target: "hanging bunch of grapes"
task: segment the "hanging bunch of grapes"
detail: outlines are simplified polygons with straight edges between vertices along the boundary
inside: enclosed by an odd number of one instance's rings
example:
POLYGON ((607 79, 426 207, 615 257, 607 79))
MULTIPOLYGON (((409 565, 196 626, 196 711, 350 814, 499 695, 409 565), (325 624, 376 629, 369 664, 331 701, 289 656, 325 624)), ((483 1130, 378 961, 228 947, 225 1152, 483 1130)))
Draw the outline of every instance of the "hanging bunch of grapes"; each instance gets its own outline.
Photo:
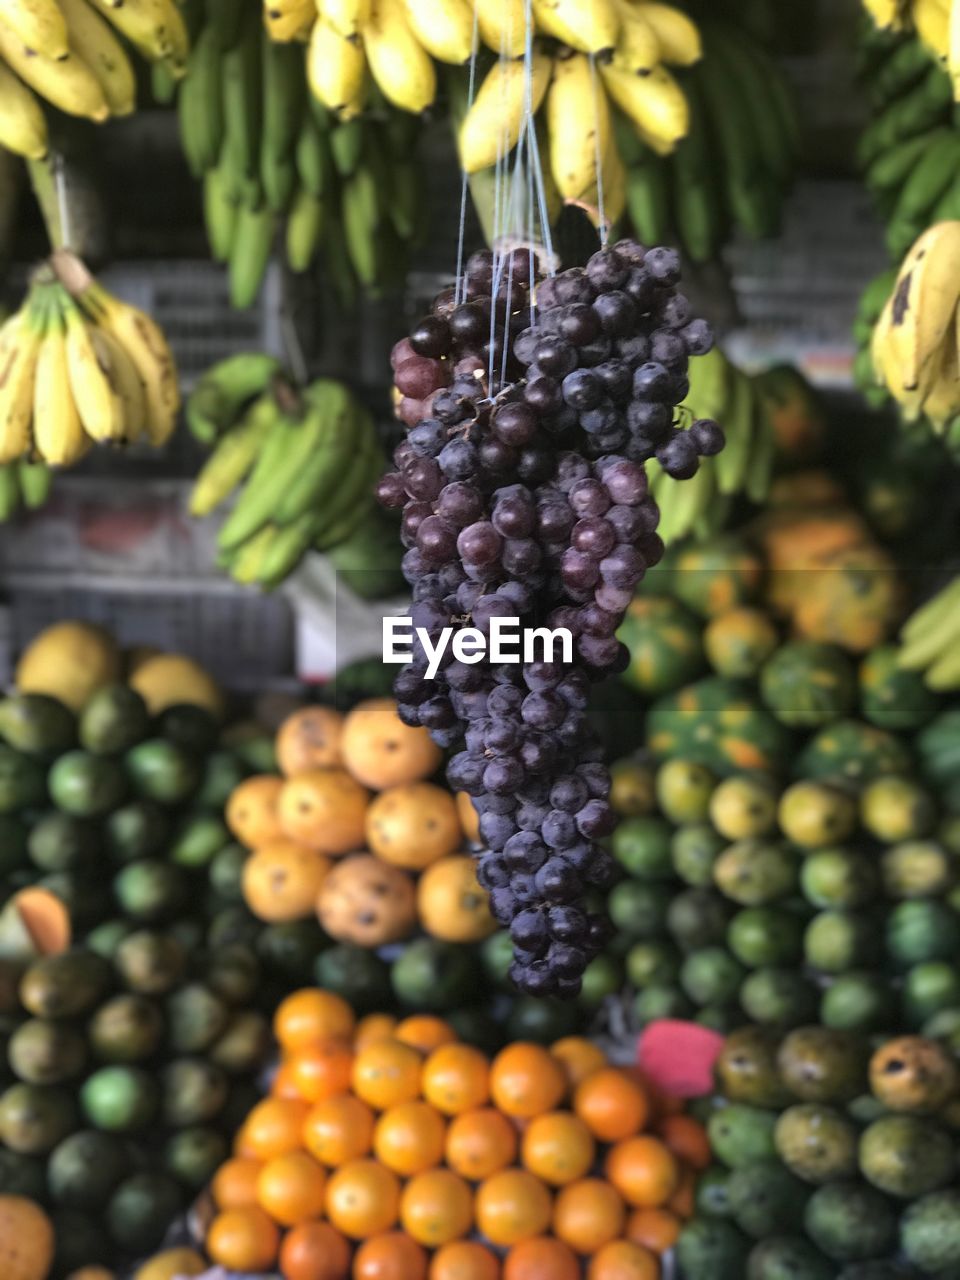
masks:
POLYGON ((596 842, 613 828, 608 772, 586 716, 590 683, 624 668, 628 655, 615 635, 640 578, 662 555, 657 506, 648 494, 644 462, 653 456, 677 480, 695 475, 701 457, 721 450, 723 435, 714 421, 677 422, 676 407, 687 395, 687 358, 710 350, 711 332, 678 291, 679 259, 675 251, 624 241, 595 253, 588 263, 537 282, 529 251, 473 255, 458 286, 437 298, 430 314, 393 351, 394 379, 407 436, 394 453, 395 470, 382 478, 378 496, 384 505, 403 509, 404 572, 413 590, 412 623, 434 642, 445 627, 472 627, 486 636, 495 617, 518 618, 521 627, 565 628, 573 638, 572 661, 460 662, 448 646, 434 679, 428 679, 426 649, 414 641, 413 660, 397 677, 395 689, 405 721, 426 727, 438 744, 451 750, 448 781, 473 797, 485 846, 477 871, 498 921, 511 930, 515 953, 511 976, 518 987, 535 995, 577 993, 584 968, 605 942, 608 922, 582 906, 588 888, 607 886, 614 872, 613 858, 596 842))

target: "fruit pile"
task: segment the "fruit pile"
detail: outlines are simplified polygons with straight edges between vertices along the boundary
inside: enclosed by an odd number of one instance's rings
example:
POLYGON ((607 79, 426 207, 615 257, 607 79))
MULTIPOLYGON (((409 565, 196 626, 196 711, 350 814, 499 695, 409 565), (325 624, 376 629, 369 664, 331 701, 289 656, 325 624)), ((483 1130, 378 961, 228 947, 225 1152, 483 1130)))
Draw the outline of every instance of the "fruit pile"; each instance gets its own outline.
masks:
MULTIPOLYGON (((343 568, 354 568, 357 581, 363 582, 364 555, 376 557, 388 541, 370 520, 375 482, 383 468, 383 457, 372 417, 343 383, 321 378, 298 392, 281 371, 278 361, 262 354, 246 353, 228 358, 208 371, 195 387, 187 403, 187 421, 194 436, 213 451, 198 475, 188 505, 192 516, 209 515, 240 490, 217 536, 221 565, 239 582, 274 588, 293 572, 309 549, 339 550, 343 568)), ((382 571, 366 585, 390 590, 397 580, 388 560, 373 567, 382 571)))
POLYGON ((126 51, 125 40, 150 62, 162 62, 175 77, 183 74, 189 49, 189 37, 183 14, 173 0, 125 0, 122 5, 109 0, 12 0, 0 11, 0 146, 29 158, 42 159, 48 151, 47 123, 38 97, 64 113, 97 121, 130 114, 136 106, 136 73, 126 51))
POLYGON ((808 1280, 853 1280, 857 1277, 946 1276, 960 1266, 960 1236, 957 1229, 960 1194, 955 1184, 954 1121, 959 1081, 954 1053, 936 1041, 908 1035, 882 1042, 871 1055, 869 1042, 848 1032, 806 1025, 781 1038, 747 1027, 729 1036, 716 1066, 722 1097, 710 1116, 707 1130, 716 1164, 705 1173, 697 1189, 695 1216, 679 1235, 676 1254, 686 1280, 738 1280, 746 1274, 764 1280, 788 1274, 808 1280))
POLYGON ((165 444, 175 429, 181 400, 173 358, 161 330, 146 314, 110 294, 69 251, 59 249, 35 276, 24 305, 0 328, 0 357, 5 373, 0 389, 0 464, 35 458, 54 467, 76 464, 96 443, 123 444, 144 441, 157 448, 165 444))
POLYGON ((240 1272, 278 1269, 285 1280, 309 1280, 322 1264, 328 1280, 372 1280, 391 1269, 408 1280, 450 1280, 458 1276, 579 1280, 584 1264, 592 1280, 658 1280, 658 1255, 671 1246, 691 1208, 693 1174, 710 1160, 703 1128, 649 1088, 633 1070, 612 1067, 591 1042, 571 1036, 547 1048, 524 1042, 511 1043, 492 1059, 458 1040, 450 1025, 433 1016, 395 1019, 378 1013, 357 1022, 349 1006, 327 991, 310 989, 290 994, 277 1011, 274 1030, 283 1054, 270 1096, 253 1107, 237 1134, 233 1155, 215 1175, 210 1188, 216 1211, 206 1235, 206 1248, 213 1262, 240 1272))
POLYGON ((900 665, 910 671, 921 671, 928 688, 937 691, 954 691, 960 688, 960 659, 958 655, 960 636, 960 579, 954 577, 948 585, 914 611, 902 629, 902 646, 899 656, 900 665))
POLYGON ((368 289, 402 279, 407 246, 415 235, 419 202, 414 150, 420 129, 416 121, 384 104, 361 120, 342 121, 309 96, 302 48, 273 42, 263 28, 260 0, 247 0, 231 5, 207 4, 179 92, 178 109, 183 149, 194 176, 203 179, 206 228, 214 259, 228 263, 233 306, 249 307, 257 298, 279 225, 285 224, 286 260, 293 271, 305 272, 320 254, 339 291, 349 300, 359 284, 368 289))

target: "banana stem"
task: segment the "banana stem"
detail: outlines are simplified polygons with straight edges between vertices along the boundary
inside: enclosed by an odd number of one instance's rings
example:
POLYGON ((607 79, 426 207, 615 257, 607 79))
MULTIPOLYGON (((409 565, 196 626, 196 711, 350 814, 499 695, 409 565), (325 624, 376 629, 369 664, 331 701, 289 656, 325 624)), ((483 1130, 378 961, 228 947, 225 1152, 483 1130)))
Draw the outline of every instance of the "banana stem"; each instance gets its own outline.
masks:
POLYGON ((306 405, 303 397, 290 380, 282 373, 277 373, 272 376, 270 386, 271 394, 281 412, 287 417, 299 421, 306 415, 306 405))
POLYGON ((50 264, 58 280, 74 298, 84 292, 91 282, 92 278, 89 271, 79 257, 69 249, 58 246, 50 257, 50 264))
POLYGON ((65 247, 62 204, 59 195, 56 174, 56 168, 59 161, 57 154, 52 151, 42 159, 27 159, 27 165, 32 187, 40 208, 50 244, 54 251, 65 247))

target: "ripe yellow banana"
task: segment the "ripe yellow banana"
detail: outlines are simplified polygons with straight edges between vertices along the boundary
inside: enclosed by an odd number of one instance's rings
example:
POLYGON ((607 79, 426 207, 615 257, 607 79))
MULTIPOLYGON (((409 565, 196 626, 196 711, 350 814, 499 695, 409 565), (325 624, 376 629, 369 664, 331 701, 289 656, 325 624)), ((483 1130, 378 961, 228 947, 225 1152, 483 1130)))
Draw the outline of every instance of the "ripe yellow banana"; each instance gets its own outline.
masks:
POLYGON ((462 65, 470 59, 473 48, 474 20, 472 6, 465 0, 405 0, 405 11, 410 27, 422 46, 437 60, 455 65, 462 65))
POLYGON ((660 40, 654 27, 643 15, 638 5, 629 3, 625 0, 614 0, 621 22, 618 40, 613 54, 612 65, 629 74, 648 75, 661 61, 663 57, 660 40))
POLYGON ((264 25, 271 39, 278 43, 285 43, 307 39, 317 16, 317 9, 314 0, 296 0, 293 4, 281 5, 269 0, 264 10, 264 25))
POLYGON ((66 347, 64 318, 57 304, 51 303, 38 353, 33 406, 33 436, 36 447, 43 460, 53 466, 68 466, 78 461, 88 450, 90 442, 84 431, 71 391, 66 347))
POLYGON ((370 0, 317 0, 316 6, 321 19, 326 21, 334 30, 344 37, 349 38, 357 36, 370 16, 370 0))
POLYGON ((900 386, 889 388, 897 399, 915 408, 911 401, 912 393, 928 391, 934 374, 932 362, 939 352, 948 330, 952 333, 960 290, 960 221, 947 221, 936 224, 918 238, 901 267, 894 293, 890 326, 890 342, 901 373, 900 386))
POLYGON ((531 0, 536 29, 560 40, 575 50, 586 53, 601 53, 612 49, 616 46, 621 26, 621 12, 612 0, 531 0))
POLYGON ((951 3, 948 33, 948 70, 952 81, 955 101, 960 101, 960 4, 951 3))
POLYGON ((142 437, 149 439, 146 432, 147 412, 146 387, 126 350, 112 334, 94 325, 91 329, 92 340, 101 364, 109 370, 113 389, 121 400, 124 426, 124 440, 134 441, 142 437))
POLYGON ((106 21, 96 12, 86 0, 59 0, 68 24, 71 46, 91 69, 99 82, 112 116, 130 115, 136 107, 136 79, 134 70, 124 49, 106 21))
POLYGON ((529 104, 531 114, 536 113, 546 92, 551 72, 552 60, 535 47, 529 72, 525 61, 500 61, 491 68, 475 97, 460 128, 459 143, 461 165, 468 174, 493 166, 499 158, 505 157, 517 144, 529 104))
POLYGON ((93 441, 99 443, 120 441, 124 438, 125 430, 122 401, 112 385, 109 367, 105 366, 92 338, 92 332, 79 308, 61 288, 64 297, 60 305, 65 324, 65 348, 71 395, 84 430, 93 441))
POLYGON ((546 101, 546 112, 549 140, 551 170, 559 192, 565 200, 580 201, 596 190, 598 165, 609 148, 611 123, 608 99, 597 69, 585 54, 575 54, 565 59, 556 59, 546 101))
POLYGON ((526 9, 524 0, 475 0, 474 5, 480 38, 485 45, 496 53, 509 58, 522 56, 526 47, 526 9))
POLYGON ((415 36, 407 20, 403 0, 372 0, 370 16, 362 31, 364 48, 372 75, 384 96, 400 109, 419 114, 433 103, 436 93, 436 76, 432 60, 415 36))
POLYGON ((613 66, 602 66, 601 72, 608 91, 616 104, 633 121, 646 137, 652 138, 669 151, 688 133, 690 120, 689 105, 683 90, 670 72, 662 64, 645 76, 627 74, 613 66))
POLYGON ((23 45, 36 53, 56 60, 67 56, 69 49, 66 21, 56 0, 0 0, 0 20, 23 45))
POLYGON ((49 143, 45 116, 34 94, 4 63, 0 61, 0 147, 29 159, 41 159, 46 155, 49 143))
POLYGON ((929 388, 923 398, 922 411, 936 430, 941 433, 950 421, 960 413, 960 361, 958 355, 956 325, 948 330, 940 350, 930 363, 932 374, 929 388))
POLYGON ((864 6, 879 29, 897 31, 903 30, 905 25, 904 12, 904 0, 862 0, 864 6))
POLYGON ((174 73, 180 75, 184 73, 189 52, 189 37, 182 13, 172 0, 90 0, 120 32, 148 61, 167 61, 174 73))
POLYGON ((54 106, 67 114, 102 121, 109 117, 110 110, 99 82, 91 69, 74 50, 67 57, 59 61, 28 51, 12 31, 0 21, 0 55, 23 81, 54 106))
POLYGON ((32 308, 28 305, 8 320, 0 331, 0 463, 6 464, 26 454, 30 449, 35 377, 40 334, 32 308))
POLYGON ((352 120, 362 111, 365 93, 366 57, 358 39, 345 37, 322 18, 314 24, 307 55, 307 74, 312 93, 327 108, 337 113, 341 120, 352 120))
POLYGON ((944 62, 948 62, 950 49, 950 6, 942 0, 912 0, 911 17, 918 36, 927 49, 938 59, 944 62))
POLYGON ((647 0, 643 0, 635 5, 636 13, 646 21, 656 34, 662 53, 663 60, 669 64, 685 66, 693 65, 701 59, 703 51, 700 32, 695 22, 685 13, 671 5, 647 0))

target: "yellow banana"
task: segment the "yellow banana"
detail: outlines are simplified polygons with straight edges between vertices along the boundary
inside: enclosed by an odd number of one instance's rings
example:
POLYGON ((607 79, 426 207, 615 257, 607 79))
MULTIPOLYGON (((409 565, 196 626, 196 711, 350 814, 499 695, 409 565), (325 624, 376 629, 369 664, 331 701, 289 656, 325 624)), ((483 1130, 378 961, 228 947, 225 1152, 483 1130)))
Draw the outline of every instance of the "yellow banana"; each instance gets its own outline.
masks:
POLYGON ((956 328, 952 327, 947 333, 939 353, 931 362, 932 374, 929 388, 922 399, 922 412, 939 432, 960 412, 960 361, 958 357, 956 328))
POLYGON ((646 75, 661 62, 663 56, 660 39, 654 27, 643 15, 638 5, 629 3, 625 0, 614 0, 621 22, 620 30, 612 61, 612 65, 629 74, 646 75))
POLYGON ((598 53, 610 50, 616 46, 621 26, 621 13, 612 0, 532 0, 533 15, 537 29, 547 35, 553 36, 578 51, 586 53, 598 53))
POLYGON ((660 45, 663 60, 670 64, 685 66, 693 65, 701 59, 703 51, 700 32, 695 22, 685 13, 671 5, 647 0, 643 0, 635 6, 636 13, 646 21, 655 33, 660 45))
POLYGON ((665 148, 672 150, 689 130, 689 104, 678 82, 663 65, 655 67, 648 75, 630 75, 613 66, 602 66, 601 72, 608 91, 615 102, 646 136, 656 139, 665 148))
POLYGON ((470 59, 473 48, 474 23, 472 6, 465 0, 405 0, 405 10, 408 22, 415 36, 428 53, 440 61, 456 65, 464 64, 470 59))
POLYGON ((49 143, 45 116, 33 92, 0 60, 0 147, 29 159, 41 159, 46 155, 49 143))
POLYGON ((90 68, 74 50, 65 59, 54 60, 28 50, 9 28, 0 21, 0 55, 23 81, 54 106, 67 114, 102 121, 109 116, 110 110, 98 80, 90 68))
POLYGON ((184 73, 189 52, 189 37, 182 13, 172 0, 90 0, 133 46, 149 61, 167 61, 174 73, 180 75, 184 73))
POLYGON ((366 60, 362 46, 357 39, 346 38, 322 18, 314 24, 307 55, 307 74, 312 94, 327 108, 337 113, 341 120, 350 120, 359 115, 364 104, 365 88, 366 60))
POLYGON ((948 330, 952 331, 960 290, 960 221, 947 221, 936 224, 919 237, 905 259, 900 271, 894 293, 890 326, 890 340, 902 375, 900 387, 888 389, 903 403, 909 402, 911 394, 929 388, 933 373, 932 362, 939 352, 948 330))
POLYGON ((99 82, 112 116, 130 115, 136 107, 136 79, 134 70, 124 49, 107 22, 102 19, 86 0, 59 0, 68 24, 71 46, 91 69, 99 82))
POLYGON ((26 454, 31 447, 31 428, 36 368, 40 334, 30 307, 26 306, 9 320, 0 331, 0 464, 6 464, 26 454))
POLYGON ((147 437, 147 410, 146 387, 126 350, 112 334, 94 325, 91 330, 92 341, 102 365, 109 369, 113 388, 121 402, 124 428, 123 440, 135 441, 142 436, 147 437))
POLYGON ((285 43, 307 39, 317 16, 317 10, 313 0, 299 0, 294 4, 285 7, 276 4, 269 0, 264 10, 264 25, 271 39, 278 43, 285 43))
POLYGON ((513 61, 501 60, 492 67, 483 82, 461 125, 459 135, 460 161, 465 172, 473 173, 491 166, 511 151, 518 141, 528 107, 532 115, 536 113, 545 95, 550 78, 552 60, 538 49, 534 49, 529 77, 525 60, 513 61))
POLYGON ((524 0, 473 0, 480 40, 495 52, 509 58, 518 57, 524 54, 526 47, 526 10, 524 0))
POLYGON ((903 0, 862 0, 864 6, 878 28, 885 30, 899 31, 905 28, 903 0))
POLYGON ((36 53, 55 60, 65 58, 69 52, 69 47, 66 21, 56 0, 0 0, 0 23, 4 24, 23 45, 36 53))
POLYGON ((948 33, 948 70, 952 81, 955 100, 960 101, 960 4, 951 3, 948 33))
POLYGON ((949 5, 941 0, 912 0, 911 17, 918 36, 926 48, 938 59, 944 62, 948 62, 950 51, 950 31, 951 19, 949 5))
POLYGON ((35 446, 43 460, 54 467, 72 465, 87 452, 90 442, 83 429, 78 411, 71 392, 66 347, 64 317, 55 303, 50 310, 38 351, 33 409, 33 433, 35 446))
POLYGON ((349 38, 357 36, 370 16, 370 0, 317 0, 316 6, 320 18, 325 21, 342 36, 349 38))
POLYGON ((62 312, 66 326, 65 347, 71 395, 84 430, 91 439, 98 443, 122 440, 124 436, 123 404, 112 384, 109 369, 105 366, 92 338, 92 327, 88 326, 80 309, 67 294, 62 303, 62 312))
POLYGON ((433 103, 436 93, 436 76, 432 60, 416 38, 407 20, 403 0, 372 0, 370 16, 362 31, 364 47, 372 75, 384 96, 397 107, 418 115, 433 103))
POLYGON ((546 99, 546 116, 549 136, 550 166, 559 192, 565 200, 581 200, 596 189, 598 165, 608 150, 611 128, 608 100, 599 72, 585 54, 575 54, 568 58, 555 60, 553 73, 546 99))

